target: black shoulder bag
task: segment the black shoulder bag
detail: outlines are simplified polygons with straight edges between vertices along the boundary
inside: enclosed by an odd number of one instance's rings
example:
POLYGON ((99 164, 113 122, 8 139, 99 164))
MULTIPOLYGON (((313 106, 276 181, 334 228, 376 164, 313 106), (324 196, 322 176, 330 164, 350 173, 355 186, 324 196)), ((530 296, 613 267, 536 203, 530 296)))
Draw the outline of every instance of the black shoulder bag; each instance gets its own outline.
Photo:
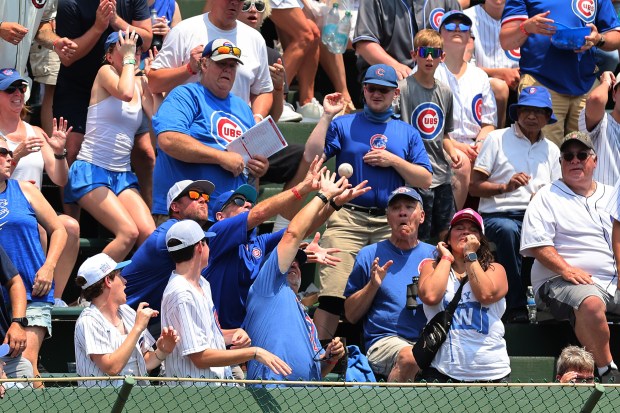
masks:
POLYGON ((412 351, 418 367, 423 370, 428 368, 442 345, 445 341, 449 330, 451 326, 454 313, 462 294, 462 290, 464 285, 468 280, 466 276, 461 282, 453 298, 446 309, 436 314, 425 326, 419 338, 413 347, 412 351))

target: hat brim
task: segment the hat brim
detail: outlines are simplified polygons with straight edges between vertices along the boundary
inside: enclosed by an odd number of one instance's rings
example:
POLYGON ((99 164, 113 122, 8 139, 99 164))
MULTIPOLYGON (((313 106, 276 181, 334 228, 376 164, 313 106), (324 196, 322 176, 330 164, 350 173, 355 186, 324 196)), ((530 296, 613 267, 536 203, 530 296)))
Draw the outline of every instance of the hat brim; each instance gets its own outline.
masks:
POLYGON ((215 187, 213 183, 207 180, 196 180, 186 186, 181 192, 175 199, 175 200, 179 198, 181 195, 185 195, 190 189, 191 188, 197 188, 204 192, 205 193, 209 194, 209 195, 214 191, 215 187))
POLYGON ((525 105, 517 103, 513 103, 509 108, 509 115, 511 119, 515 122, 517 122, 518 118, 518 114, 517 112, 519 107, 535 107, 547 109, 551 110, 551 114, 550 118, 547 123, 548 124, 553 124, 557 122, 557 119, 554 114, 552 110, 553 109, 546 106, 541 106, 533 104, 531 104, 525 105))
POLYGON ((114 269, 114 270, 118 270, 123 268, 129 265, 133 261, 129 260, 128 260, 118 263, 114 269))
POLYGON ((581 144, 585 147, 589 149, 594 150, 594 147, 581 140, 576 138, 571 138, 573 139, 569 139, 562 142, 560 146, 560 151, 563 151, 566 146, 570 143, 573 142, 577 142, 581 144))
POLYGON ((457 11, 456 13, 452 14, 451 13, 448 17, 441 21, 439 29, 441 30, 441 29, 445 24, 450 22, 454 20, 463 20, 464 23, 470 26, 474 25, 471 19, 471 18, 461 11, 457 11))
POLYGON ((218 54, 220 55, 214 57, 212 56, 208 56, 211 60, 216 61, 220 61, 229 59, 233 59, 240 63, 241 64, 243 64, 243 61, 238 57, 234 55, 230 54, 218 54))
POLYGON ((256 190, 253 186, 247 184, 243 184, 234 191, 228 199, 229 200, 235 195, 240 194, 238 195, 243 195, 246 199, 252 203, 256 203, 257 198, 258 194, 256 190))
POLYGON ((397 88, 399 86, 395 83, 378 79, 370 79, 364 81, 364 84, 372 84, 376 85, 385 86, 393 88, 397 88))

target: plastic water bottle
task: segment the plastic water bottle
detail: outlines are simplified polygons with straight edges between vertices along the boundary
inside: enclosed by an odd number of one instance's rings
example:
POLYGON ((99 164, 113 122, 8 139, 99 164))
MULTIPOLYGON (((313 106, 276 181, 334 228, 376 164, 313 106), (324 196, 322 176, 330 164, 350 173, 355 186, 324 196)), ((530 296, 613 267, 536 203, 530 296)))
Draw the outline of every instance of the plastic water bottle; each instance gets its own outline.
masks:
POLYGON ((322 41, 326 46, 331 47, 334 41, 336 33, 340 19, 339 14, 338 3, 334 3, 332 8, 325 19, 322 31, 322 41))
POLYGON ((339 21, 335 35, 334 40, 330 48, 330 52, 337 54, 341 54, 345 52, 348 43, 349 35, 351 28, 351 12, 346 10, 345 16, 339 21))
MULTIPOLYGON (((163 36, 161 35, 156 35, 154 34, 152 39, 151 48, 152 50, 155 46, 159 52, 160 51, 162 47, 163 41, 163 36)), ((156 24, 158 16, 157 15, 157 10, 152 8, 151 13, 151 17, 152 25, 156 24)))
POLYGON ((535 301, 535 298, 532 286, 528 286, 527 293, 527 302, 528 318, 530 323, 536 323, 537 321, 537 309, 535 301))

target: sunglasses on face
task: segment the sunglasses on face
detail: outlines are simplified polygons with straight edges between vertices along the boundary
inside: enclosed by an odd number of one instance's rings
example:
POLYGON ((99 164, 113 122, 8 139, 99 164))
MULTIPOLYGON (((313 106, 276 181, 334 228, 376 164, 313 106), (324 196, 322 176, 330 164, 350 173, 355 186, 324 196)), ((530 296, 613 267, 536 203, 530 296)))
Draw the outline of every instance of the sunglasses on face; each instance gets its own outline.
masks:
POLYGON ((469 31, 471 26, 461 23, 447 23, 443 26, 447 31, 452 32, 456 31, 457 26, 461 32, 467 32, 469 31))
POLYGON ((371 94, 377 92, 381 93, 382 94, 386 94, 390 93, 393 89, 392 88, 375 86, 367 85, 366 88, 367 92, 371 94))
POLYGON ((234 197, 228 201, 223 209, 227 206, 234 203, 236 206, 240 207, 244 206, 247 201, 246 198, 239 196, 235 196, 237 197, 234 197))
POLYGON ((528 114, 532 113, 537 116, 546 115, 548 114, 548 109, 536 107, 534 107, 523 106, 518 108, 518 112, 528 114))
POLYGON ((248 12, 251 8, 253 4, 256 9, 257 11, 261 13, 265 11, 266 5, 264 1, 258 0, 245 0, 242 7, 241 11, 244 12, 248 12))
POLYGON ((431 57, 435 59, 441 57, 443 51, 441 48, 431 47, 426 47, 422 46, 417 49, 417 54, 419 57, 426 58, 430 55, 431 57))
POLYGON ((241 54, 241 50, 237 47, 229 46, 220 46, 210 54, 210 57, 215 57, 219 55, 226 55, 228 54, 236 56, 236 57, 240 58, 241 54))
POLYGON ((5 158, 8 154, 12 159, 13 157, 13 151, 9 150, 6 148, 0 147, 0 156, 5 156, 5 158))
POLYGON ((18 90, 23 94, 25 94, 27 89, 27 85, 19 84, 21 85, 11 85, 4 90, 4 92, 8 94, 12 94, 17 90, 18 90))
POLYGON ((210 198, 210 195, 206 193, 195 190, 192 190, 188 191, 187 196, 192 200, 199 200, 202 196, 202 200, 203 198, 205 202, 208 202, 210 198))
POLYGON ((590 157, 591 153, 587 151, 581 151, 577 153, 570 152, 566 152, 562 153, 562 157, 566 162, 570 162, 576 157, 580 162, 584 161, 590 157))

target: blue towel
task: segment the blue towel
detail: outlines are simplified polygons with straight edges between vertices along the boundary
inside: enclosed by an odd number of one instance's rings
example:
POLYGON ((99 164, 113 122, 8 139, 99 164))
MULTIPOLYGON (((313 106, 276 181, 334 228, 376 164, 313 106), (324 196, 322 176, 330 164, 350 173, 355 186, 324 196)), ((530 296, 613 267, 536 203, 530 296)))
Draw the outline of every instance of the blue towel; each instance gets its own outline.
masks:
POLYGON ((346 382, 376 382, 376 379, 369 365, 368 360, 364 354, 360 350, 358 346, 354 345, 347 346, 348 354, 348 367, 346 373, 346 382))

